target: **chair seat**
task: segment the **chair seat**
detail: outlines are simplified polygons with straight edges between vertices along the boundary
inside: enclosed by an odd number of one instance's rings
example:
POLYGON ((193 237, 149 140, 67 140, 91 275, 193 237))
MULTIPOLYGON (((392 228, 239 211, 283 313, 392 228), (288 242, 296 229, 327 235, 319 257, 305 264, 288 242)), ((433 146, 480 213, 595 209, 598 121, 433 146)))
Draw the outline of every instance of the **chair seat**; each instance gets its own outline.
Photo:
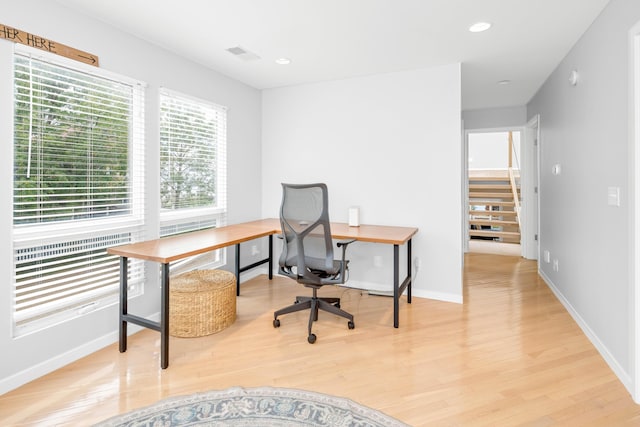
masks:
MULTIPOLYGON (((307 268, 313 271, 320 271, 328 275, 333 275, 338 274, 341 270, 342 265, 342 261, 338 260, 333 260, 331 268, 327 268, 325 259, 310 257, 305 257, 305 261, 307 268)), ((291 268, 297 266, 297 257, 290 257, 285 261, 285 266, 291 268)))

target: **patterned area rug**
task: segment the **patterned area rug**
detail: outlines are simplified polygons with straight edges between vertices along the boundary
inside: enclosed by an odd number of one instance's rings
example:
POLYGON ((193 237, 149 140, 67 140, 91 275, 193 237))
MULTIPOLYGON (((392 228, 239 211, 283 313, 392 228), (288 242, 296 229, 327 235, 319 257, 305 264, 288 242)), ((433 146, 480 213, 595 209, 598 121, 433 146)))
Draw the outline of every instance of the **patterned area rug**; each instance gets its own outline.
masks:
POLYGON ((303 426, 398 427, 407 425, 380 412, 358 404, 348 399, 307 391, 291 389, 267 387, 251 388, 234 387, 226 390, 202 393, 163 400, 153 405, 114 417, 96 425, 96 427, 127 426, 235 426, 247 427, 252 426, 303 426))

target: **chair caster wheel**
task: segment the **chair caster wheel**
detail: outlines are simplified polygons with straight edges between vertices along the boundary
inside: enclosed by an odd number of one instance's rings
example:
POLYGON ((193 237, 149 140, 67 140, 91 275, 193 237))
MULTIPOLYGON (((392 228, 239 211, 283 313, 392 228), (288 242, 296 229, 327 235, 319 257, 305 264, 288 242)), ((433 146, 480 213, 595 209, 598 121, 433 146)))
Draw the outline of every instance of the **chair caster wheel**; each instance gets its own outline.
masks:
POLYGON ((316 339, 317 338, 315 334, 310 334, 308 337, 308 342, 311 344, 315 343, 316 339))
POLYGON ((355 327, 355 325, 353 321, 348 321, 348 328, 350 329, 354 329, 355 327))
POLYGON ((275 319, 274 318, 273 323, 274 328, 276 328, 280 327, 280 321, 279 319, 275 319))

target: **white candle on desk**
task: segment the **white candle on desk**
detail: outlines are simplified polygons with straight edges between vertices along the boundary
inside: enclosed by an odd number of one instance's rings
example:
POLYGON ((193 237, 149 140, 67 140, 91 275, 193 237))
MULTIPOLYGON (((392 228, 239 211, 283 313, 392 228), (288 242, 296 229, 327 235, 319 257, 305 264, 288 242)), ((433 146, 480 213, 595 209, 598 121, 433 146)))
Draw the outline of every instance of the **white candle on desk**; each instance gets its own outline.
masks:
POLYGON ((349 219, 348 224, 353 227, 357 227, 360 225, 359 218, 359 207, 355 206, 356 207, 350 207, 349 210, 349 219))

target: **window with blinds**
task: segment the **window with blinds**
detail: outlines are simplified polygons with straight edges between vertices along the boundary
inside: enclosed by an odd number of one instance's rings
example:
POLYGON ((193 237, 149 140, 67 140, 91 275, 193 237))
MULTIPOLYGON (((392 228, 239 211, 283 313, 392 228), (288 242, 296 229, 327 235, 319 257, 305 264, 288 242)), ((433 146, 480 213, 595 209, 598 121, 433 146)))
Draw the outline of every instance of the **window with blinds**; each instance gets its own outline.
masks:
MULTIPOLYGON (((226 214, 226 107, 183 95, 163 88, 160 94, 160 176, 161 226, 160 235, 164 236, 220 226, 225 224, 226 214)), ((214 267, 223 264, 223 251, 218 250, 172 266, 172 272, 175 274, 186 269, 209 267, 214 267)))
MULTIPOLYGON (((117 301, 119 285, 119 260, 105 252, 108 247, 143 239, 144 185, 143 84, 97 69, 89 71, 78 65, 32 56, 18 49, 14 57, 14 115, 13 232, 14 271, 13 313, 15 334, 19 335, 70 317, 79 315, 117 301)), ((144 271, 143 263, 130 260, 130 282, 132 296, 141 291, 144 271)))

